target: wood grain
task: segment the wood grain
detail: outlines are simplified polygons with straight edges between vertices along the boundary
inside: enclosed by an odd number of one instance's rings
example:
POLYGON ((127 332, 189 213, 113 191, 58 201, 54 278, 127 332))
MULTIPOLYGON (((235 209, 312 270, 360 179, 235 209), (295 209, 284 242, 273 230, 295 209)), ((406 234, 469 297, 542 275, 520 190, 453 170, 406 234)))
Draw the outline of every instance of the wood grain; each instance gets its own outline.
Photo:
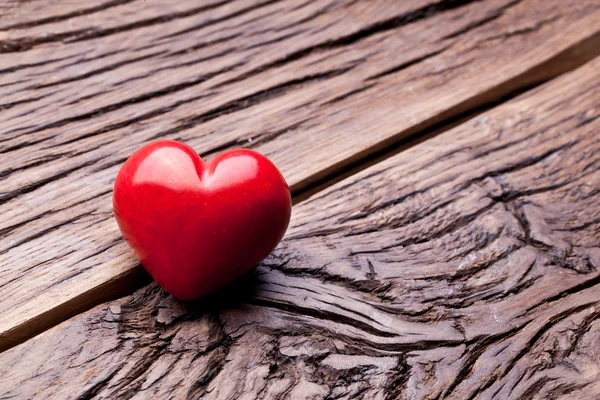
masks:
POLYGON ((63 319, 134 287, 140 275, 136 262, 121 238, 113 219, 110 199, 113 181, 120 164, 138 147, 159 137, 184 140, 208 158, 226 148, 242 146, 256 149, 275 160, 295 192, 378 150, 451 117, 549 79, 584 63, 600 52, 600 4, 595 0, 583 0, 570 5, 557 0, 416 1, 390 2, 386 1, 243 1, 221 2, 112 0, 81 3, 54 2, 40 15, 37 2, 7 3, 0 19, 0 92, 2 96, 0 133, 0 349, 6 348, 63 319))
POLYGON ((292 224, 286 239, 255 271, 213 297, 194 304, 179 303, 152 284, 123 299, 103 305, 63 323, 0 355, 1 398, 95 398, 314 399, 319 398, 372 399, 505 399, 564 398, 591 399, 600 397, 600 93, 600 58, 572 72, 330 187, 295 207, 292 224))

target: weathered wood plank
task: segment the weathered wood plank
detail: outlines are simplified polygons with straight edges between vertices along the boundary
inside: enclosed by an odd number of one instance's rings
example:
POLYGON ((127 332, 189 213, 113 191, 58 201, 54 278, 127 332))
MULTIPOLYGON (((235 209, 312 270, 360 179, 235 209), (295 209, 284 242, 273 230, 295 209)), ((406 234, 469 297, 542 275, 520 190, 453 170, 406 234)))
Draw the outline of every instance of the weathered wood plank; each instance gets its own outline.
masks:
POLYGON ((598 398, 600 371, 600 134, 600 58, 583 67, 339 183, 296 206, 289 234, 280 247, 251 274, 208 300, 192 304, 179 303, 152 284, 132 295, 71 319, 0 355, 1 397, 41 397, 263 399, 269 398, 466 399, 598 398))
POLYGON ((128 288, 137 263, 121 239, 112 215, 110 196, 117 168, 133 150, 156 137, 182 139, 209 157, 219 150, 235 146, 252 147, 270 156, 281 168, 295 192, 362 157, 447 118, 552 77, 586 61, 600 51, 600 6, 596 0, 579 1, 574 4, 543 0, 432 1, 372 2, 302 2, 286 1, 182 2, 135 1, 89 2, 75 7, 55 4, 43 15, 26 11, 36 3, 10 8, 0 23, 0 89, 3 107, 0 123, 0 308, 0 348, 5 348, 47 326, 128 288))

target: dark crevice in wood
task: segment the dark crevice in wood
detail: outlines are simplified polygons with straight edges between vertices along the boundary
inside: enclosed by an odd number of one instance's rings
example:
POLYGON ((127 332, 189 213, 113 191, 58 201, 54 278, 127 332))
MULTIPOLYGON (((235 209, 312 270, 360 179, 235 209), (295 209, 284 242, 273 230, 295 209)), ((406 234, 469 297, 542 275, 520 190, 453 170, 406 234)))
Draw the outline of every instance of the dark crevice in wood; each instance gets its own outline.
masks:
MULTIPOLYGON (((509 191, 501 196, 499 197, 491 197, 496 201, 507 203, 514 200, 524 197, 528 197, 534 195, 544 193, 558 189, 564 187, 573 183, 574 182, 565 181, 563 182, 530 190, 522 191, 524 192, 519 193, 515 191, 509 191)), ((587 173, 582 175, 578 180, 583 178, 594 173, 597 170, 592 170, 587 173)), ((582 228, 588 227, 595 222, 593 220, 592 222, 581 225, 582 228)))
POLYGON ((9 30, 14 30, 30 28, 63 21, 73 18, 92 14, 100 11, 104 11, 114 7, 127 4, 132 2, 135 0, 112 0, 96 6, 75 11, 59 15, 26 22, 6 26, 0 27, 0 31, 9 30))
MULTIPOLYGON (((24 272, 27 272, 39 267, 50 262, 55 261, 53 260, 55 259, 51 258, 34 264, 25 269, 24 272)), ((4 282, 0 285, 0 288, 20 279, 23 279, 23 276, 16 276, 16 277, 4 282)), ((74 253, 76 251, 72 250, 71 250, 67 252, 62 256, 66 256, 74 253)))
POLYGON ((225 0, 220 2, 201 6, 190 10, 151 18, 134 22, 124 25, 102 30, 88 29, 83 29, 39 37, 28 37, 11 40, 0 41, 0 53, 24 52, 40 45, 56 42, 68 42, 88 40, 99 38, 111 35, 167 22, 177 19, 188 17, 219 7, 229 1, 225 0))
POLYGON ((495 152, 498 152, 525 142, 534 138, 544 133, 561 125, 566 123, 571 120, 576 116, 570 115, 563 118, 558 121, 546 126, 542 127, 534 132, 530 134, 526 135, 526 137, 510 141, 498 146, 477 153, 472 155, 472 159, 476 159, 485 157, 495 152))
MULTIPOLYGON (((250 141, 250 145, 244 147, 251 148, 256 148, 261 144, 275 139, 282 135, 292 131, 298 130, 304 124, 308 121, 308 119, 304 119, 290 125, 277 130, 268 132, 264 132, 247 140, 250 141)), ((242 139, 235 142, 239 145, 245 140, 242 139)))
MULTIPOLYGON (((81 58, 82 54, 78 54, 79 58, 73 62, 64 65, 63 67, 68 67, 81 64, 87 63, 91 61, 95 61, 99 60, 118 54, 124 50, 113 50, 93 56, 87 57, 82 57, 81 58)), ((34 76, 39 76, 46 74, 42 72, 31 74, 34 76)))
POLYGON ((524 392, 520 399, 525 400, 530 400, 534 399, 545 385, 558 379, 558 378, 545 377, 539 379, 524 392))
POLYGON ((5 249, 0 251, 0 255, 8 252, 11 248, 16 247, 28 242, 39 238, 58 229, 63 226, 67 225, 76 221, 84 217, 89 215, 89 213, 84 213, 79 215, 78 215, 54 225, 47 228, 42 231, 38 232, 35 234, 25 238, 5 249))
POLYGON ((65 106, 70 106, 77 103, 82 102, 98 96, 107 94, 110 91, 106 90, 102 90, 102 91, 79 97, 77 99, 69 101, 65 103, 65 106))
MULTIPOLYGON (((277 28, 273 31, 279 32, 284 30, 288 30, 295 27, 303 24, 307 22, 311 21, 333 9, 338 3, 334 1, 330 4, 322 7, 313 13, 301 19, 283 27, 277 28)), ((257 34, 261 34, 267 32, 267 30, 263 30, 255 32, 257 34)), ((302 5, 303 7, 311 3, 307 2, 302 5)), ((347 7, 351 5, 351 3, 346 3, 345 6, 347 7)), ((290 11, 292 11, 301 7, 295 7, 290 11)))
POLYGON ((109 384, 111 380, 117 373, 121 371, 121 368, 117 368, 111 373, 104 377, 82 393, 75 399, 80 400, 88 400, 94 398, 99 391, 109 384))
MULTIPOLYGON (((557 229, 557 231, 562 231, 567 230, 571 232, 575 232, 577 231, 584 230, 594 225, 599 224, 600 224, 600 218, 597 218, 576 226, 572 227, 568 229, 557 229)), ((597 194, 596 192, 594 195, 597 194)))
POLYGON ((369 333, 376 336, 389 338, 396 337, 396 334, 377 329, 366 323, 364 323, 356 319, 332 312, 310 308, 300 306, 296 304, 279 302, 263 299, 251 299, 251 304, 257 305, 270 308, 276 308, 285 311, 287 311, 294 315, 304 315, 323 320, 344 324, 369 333))
MULTIPOLYGON (((116 238, 111 242, 91 254, 79 259, 73 264, 65 267, 67 269, 74 267, 78 264, 84 261, 97 256, 118 245, 122 242, 120 238, 116 238)), ((48 289, 52 287, 57 286, 64 282, 69 280, 79 275, 80 275, 94 266, 88 266, 84 268, 78 268, 73 272, 55 281, 50 285, 49 284, 48 289)))
MULTIPOLYGON (((471 214, 463 216, 449 224, 444 228, 438 231, 433 235, 425 237, 413 237, 388 245, 380 250, 386 251, 401 246, 408 246, 423 243, 432 239, 438 239, 443 237, 457 229, 469 224, 474 219, 484 214, 493 208, 495 204, 491 204, 487 206, 475 211, 471 214)), ((394 221, 392 224, 388 225, 388 229, 394 229, 409 223, 414 223, 435 213, 443 209, 452 204, 453 200, 446 200, 417 216, 413 217, 408 221, 394 221)), ((409 198, 414 197, 414 192, 406 196, 402 196, 402 200, 386 202, 382 205, 368 211, 360 213, 354 218, 347 218, 344 222, 362 219, 371 214, 400 204, 409 198)), ((364 230, 353 230, 344 236, 349 237, 361 235, 379 230, 380 226, 372 226, 364 230)), ((352 255, 363 254, 368 254, 372 251, 367 250, 354 253, 352 255)), ((428 190, 418 192, 423 193, 428 190)))
POLYGON ((378 321, 374 319, 370 316, 364 313, 345 307, 338 303, 331 302, 323 300, 321 300, 321 302, 335 308, 338 308, 352 314, 358 315, 363 318, 370 321, 370 322, 384 327, 386 326, 382 324, 378 321))
POLYGON ((250 77, 271 69, 275 68, 318 52, 347 46, 368 38, 379 33, 397 29, 423 19, 432 17, 444 12, 450 11, 481 0, 450 0, 440 3, 431 4, 404 14, 380 21, 355 32, 333 40, 324 41, 313 46, 295 51, 279 59, 251 70, 230 80, 221 83, 216 87, 221 87, 237 81, 246 79, 250 77))
POLYGON ((515 0, 500 8, 490 15, 478 21, 473 22, 462 28, 452 33, 442 37, 441 39, 449 39, 457 37, 466 33, 482 26, 503 16, 506 11, 511 8, 523 2, 523 0, 515 0))
POLYGON ((399 399, 404 391, 410 377, 409 370, 410 372, 410 367, 407 362, 405 357, 399 357, 398 366, 394 369, 393 374, 390 378, 388 382, 388 386, 384 389, 385 396, 385 400, 395 400, 399 399))
POLYGON ((44 179, 35 182, 25 186, 23 186, 16 190, 8 192, 0 193, 0 204, 7 202, 22 195, 33 191, 45 185, 58 180, 64 177, 69 175, 74 172, 81 169, 94 164, 99 160, 93 159, 69 169, 58 173, 54 175, 44 179))
POLYGON ((18 80, 10 82, 0 84, 0 88, 5 87, 13 86, 16 85, 30 81, 30 79, 20 79, 22 80, 18 80))
POLYGON ((579 127, 587 125, 591 123, 600 118, 600 114, 599 114, 592 117, 586 118, 582 118, 578 124, 577 123, 577 127, 579 127))
POLYGON ((257 43, 247 46, 243 49, 247 50, 250 50, 271 44, 272 44, 283 41, 290 38, 297 36, 305 32, 305 30, 298 30, 300 31, 293 32, 286 34, 284 34, 280 36, 257 43))
POLYGON ((250 12, 274 3, 280 0, 269 0, 254 4, 248 7, 246 7, 235 12, 224 16, 219 18, 211 19, 207 21, 174 33, 168 35, 163 37, 163 39, 169 39, 191 32, 201 29, 214 24, 246 14, 250 12))
POLYGON ((202 150, 199 154, 200 157, 204 159, 217 154, 225 150, 230 148, 238 143, 237 139, 229 141, 228 141, 224 143, 217 146, 211 147, 212 148, 202 150))
MULTIPOLYGON (((167 107, 154 110, 133 118, 116 123, 108 125, 100 129, 88 133, 78 137, 55 145, 49 146, 49 148, 58 147, 72 143, 109 132, 117 129, 121 129, 129 126, 164 114, 176 108, 181 105, 189 102, 211 97, 210 95, 200 95, 184 100, 179 101, 167 107)), ((149 100, 137 98, 131 102, 121 103, 119 106, 121 107, 149 100)), ((169 93, 161 93, 160 96, 168 94, 169 93)), ((51 137, 46 139, 47 140, 53 137, 52 135, 51 137)))
POLYGON ((205 395, 207 390, 207 386, 213 379, 216 376, 221 372, 227 360, 227 356, 231 345, 231 340, 230 339, 219 342, 220 346, 212 357, 211 363, 215 368, 211 368, 210 372, 194 383, 187 391, 186 399, 198 399, 205 395))
POLYGON ((32 86, 25 88, 27 90, 34 90, 51 87, 81 80, 85 79, 92 76, 100 74, 117 69, 123 66, 145 60, 150 58, 155 57, 163 53, 165 53, 162 51, 130 59, 125 60, 100 68, 86 72, 86 73, 70 77, 66 79, 58 81, 32 86))
POLYGON ((422 77, 437 76, 442 76, 446 73, 452 71, 457 70, 463 67, 467 66, 475 61, 474 59, 468 59, 466 60, 461 62, 457 64, 431 72, 423 74, 422 77))
POLYGON ((308 84, 325 80, 344 74, 356 66, 358 62, 354 62, 347 66, 317 74, 306 76, 288 81, 257 92, 253 94, 231 101, 200 115, 190 117, 180 122, 181 125, 156 135, 151 139, 155 139, 189 129, 195 126, 212 120, 222 116, 228 114, 252 107, 265 101, 277 98, 292 90, 308 84))
POLYGON ((46 95, 42 95, 38 96, 25 99, 15 101, 10 103, 0 104, 0 111, 9 109, 15 106, 20 104, 24 104, 34 102, 42 99, 48 96, 46 95))
MULTIPOLYGON (((483 179, 490 177, 495 177, 531 166, 540 162, 559 152, 564 151, 574 146, 576 142, 569 142, 550 149, 542 154, 536 155, 501 169, 491 171, 484 176, 478 177, 463 184, 458 190, 459 191, 483 179)), ((495 199, 505 202, 521 196, 521 194, 516 194, 508 192, 502 196, 495 199)), ((527 191, 527 194, 534 194, 537 192, 542 192, 546 189, 536 189, 534 190, 527 191)))
POLYGON ((492 345, 509 339, 521 331, 528 323, 521 326, 516 327, 506 332, 496 335, 489 336, 481 338, 477 338, 469 344, 472 348, 468 353, 463 366, 456 376, 455 380, 452 382, 444 393, 444 398, 449 397, 459 384, 469 377, 474 367, 476 362, 483 353, 492 345))
MULTIPOLYGON (((104 114, 130 105, 144 102, 159 97, 165 96, 197 85, 217 75, 231 70, 237 67, 237 65, 233 65, 217 71, 202 75, 193 80, 178 84, 173 85, 116 103, 105 106, 90 112, 67 118, 21 133, 27 135, 54 128, 60 127, 72 122, 88 119, 100 114, 104 114)), ((109 131, 115 129, 125 127, 131 124, 156 116, 163 114, 182 104, 207 96, 203 95, 194 98, 179 101, 167 107, 151 111, 143 115, 111 125, 59 144, 57 146, 71 143, 109 131)), ((34 142, 28 142, 13 146, 0 150, 0 154, 6 153, 26 147, 34 143, 50 140, 54 136, 50 136, 34 142)))
POLYGON ((405 62, 401 64, 366 78, 366 81, 374 80, 400 71, 420 63, 425 60, 440 54, 447 50, 450 47, 443 47, 443 48, 426 54, 417 58, 412 59, 405 62))
MULTIPOLYGON (((83 199, 63 208, 58 208, 50 211, 46 211, 29 218, 16 224, 7 227, 0 230, 0 238, 4 237, 13 231, 19 228, 24 226, 33 221, 38 220, 44 217, 63 211, 68 208, 71 208, 95 199, 113 192, 112 191, 112 187, 111 189, 103 191, 90 197, 83 199)), ((126 161, 122 160, 121 162, 126 161)))
POLYGON ((283 260, 282 264, 274 265, 269 264, 269 267, 285 274, 285 275, 299 277, 308 277, 319 280, 323 282, 339 284, 354 290, 367 293, 377 293, 384 292, 388 289, 390 284, 373 279, 363 280, 357 280, 338 275, 329 274, 325 269, 328 265, 325 265, 319 268, 286 268, 286 265, 289 260, 283 260))
POLYGON ((52 214, 52 212, 51 211, 47 211, 42 213, 26 219, 16 224, 0 229, 0 238, 6 237, 9 233, 29 223, 42 218, 45 216, 52 214))
POLYGON ((532 305, 525 310, 526 313, 529 313, 539 307, 555 302, 573 294, 578 293, 584 290, 595 286, 600 284, 600 275, 593 278, 585 281, 548 298, 544 299, 542 302, 532 305))
POLYGON ((58 153, 56 154, 49 154, 29 163, 16 168, 8 168, 0 172, 0 181, 4 179, 14 173, 45 164, 56 160, 69 155, 68 153, 58 153))
POLYGON ((559 19, 561 17, 556 16, 543 21, 538 22, 533 26, 520 29, 512 31, 498 35, 491 36, 486 38, 485 41, 499 40, 505 40, 512 37, 516 36, 523 35, 536 31, 540 29, 544 26, 559 19))
POLYGON ((562 312, 556 315, 555 315, 534 334, 529 341, 522 349, 508 364, 504 371, 500 376, 501 378, 506 376, 520 359, 522 359, 533 347, 544 334, 561 321, 572 315, 587 309, 599 303, 596 302, 590 302, 562 312))
POLYGON ((368 90, 369 89, 377 85, 373 84, 369 84, 357 89, 353 90, 338 96, 334 97, 334 98, 323 103, 322 104, 323 106, 337 103, 347 99, 355 95, 368 90))
MULTIPOLYGON (((239 38, 243 34, 237 33, 232 35, 219 37, 220 38, 209 41, 198 43, 193 46, 180 50, 166 54, 164 57, 174 57, 204 48, 239 38)), ((163 70, 174 69, 190 65, 194 65, 201 62, 224 56, 238 49, 236 47, 232 47, 216 54, 199 58, 191 61, 162 67, 153 71, 153 73, 159 72, 163 70)), ((123 81, 116 84, 119 85, 127 81, 123 81)))
MULTIPOLYGON (((54 58, 38 62, 32 63, 21 64, 10 67, 5 68, 0 70, 0 74, 11 73, 16 71, 20 71, 27 68, 37 67, 46 65, 66 60, 79 56, 77 55, 69 55, 69 56, 54 58)), ((18 82, 11 82, 8 84, 15 84, 18 82)))
POLYGON ((55 42, 59 42, 65 40, 73 35, 82 34, 86 32, 85 30, 79 30, 77 31, 72 31, 68 33, 55 34, 44 37, 32 38, 31 37, 11 40, 0 41, 0 54, 5 53, 23 52, 31 49, 38 45, 55 42))

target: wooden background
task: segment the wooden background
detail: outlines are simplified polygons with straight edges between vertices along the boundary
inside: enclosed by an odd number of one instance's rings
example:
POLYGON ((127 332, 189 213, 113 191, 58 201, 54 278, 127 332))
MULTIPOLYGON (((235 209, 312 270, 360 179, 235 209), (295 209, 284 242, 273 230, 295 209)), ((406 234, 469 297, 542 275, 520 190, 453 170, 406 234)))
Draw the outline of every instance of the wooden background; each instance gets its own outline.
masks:
POLYGON ((130 0, 63 2, 5 2, 0 5, 0 377, 0 398, 192 398, 231 399, 312 398, 417 399, 598 398, 600 394, 600 307, 600 58, 600 2, 544 0, 349 1, 179 1, 130 0), (151 282, 124 243, 111 213, 112 184, 120 166, 140 145, 159 138, 183 140, 208 159, 228 148, 248 146, 270 157, 288 178, 295 201, 291 226, 282 244, 254 271, 210 298, 190 304, 177 302, 151 282))

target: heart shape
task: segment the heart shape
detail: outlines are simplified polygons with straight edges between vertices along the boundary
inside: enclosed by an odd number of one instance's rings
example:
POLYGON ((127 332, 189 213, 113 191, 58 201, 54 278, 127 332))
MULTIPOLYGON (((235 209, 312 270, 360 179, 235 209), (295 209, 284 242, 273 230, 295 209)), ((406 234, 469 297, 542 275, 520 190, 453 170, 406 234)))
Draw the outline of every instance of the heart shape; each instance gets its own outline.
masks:
POLYGON ((204 162, 192 148, 177 141, 164 140, 151 143, 136 151, 124 164, 118 174, 114 185, 113 202, 116 220, 123 235, 144 267, 160 285, 175 297, 184 300, 193 300, 220 288, 256 265, 272 251, 284 235, 291 215, 291 198, 288 186, 282 175, 272 162, 257 152, 245 149, 231 150, 223 153, 210 162, 204 162))

